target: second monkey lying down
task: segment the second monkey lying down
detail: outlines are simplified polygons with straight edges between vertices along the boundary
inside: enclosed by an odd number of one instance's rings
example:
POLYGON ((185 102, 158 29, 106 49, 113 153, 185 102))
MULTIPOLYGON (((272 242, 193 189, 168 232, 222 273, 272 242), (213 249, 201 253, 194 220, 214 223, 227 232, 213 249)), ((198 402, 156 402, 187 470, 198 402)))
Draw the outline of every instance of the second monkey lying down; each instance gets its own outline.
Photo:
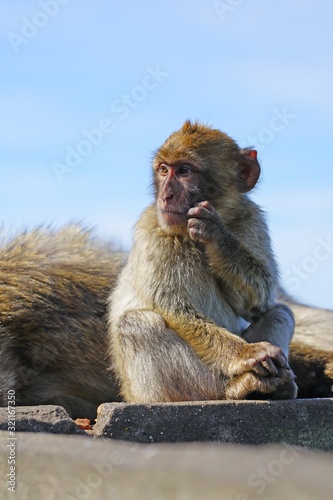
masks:
POLYGON ((269 398, 296 398, 297 390, 294 374, 288 363, 288 351, 294 328, 294 320, 289 306, 277 303, 278 274, 263 213, 247 194, 256 184, 261 171, 255 150, 240 149, 232 139, 218 130, 187 121, 179 131, 173 133, 157 151, 153 163, 153 175, 155 190, 155 202, 147 208, 136 225, 133 247, 110 300, 109 323, 109 337, 113 366, 119 381, 123 398, 127 401, 140 402, 175 401, 213 399, 239 399, 262 396, 269 398))

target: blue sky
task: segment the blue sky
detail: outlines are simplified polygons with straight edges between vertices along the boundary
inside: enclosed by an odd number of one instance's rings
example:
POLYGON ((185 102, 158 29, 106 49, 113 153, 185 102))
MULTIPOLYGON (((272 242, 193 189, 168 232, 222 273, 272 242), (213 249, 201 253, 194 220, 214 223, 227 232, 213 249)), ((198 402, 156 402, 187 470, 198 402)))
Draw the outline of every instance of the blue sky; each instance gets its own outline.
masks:
POLYGON ((267 211, 274 248, 279 262, 283 282, 288 290, 302 302, 333 309, 333 175, 332 171, 333 85, 333 3, 329 0, 285 0, 275 2, 264 0, 188 1, 164 0, 157 2, 144 0, 123 2, 64 0, 2 0, 0 26, 1 33, 0 58, 1 63, 0 130, 2 189, 0 204, 3 232, 8 233, 50 222, 56 227, 70 221, 82 221, 99 235, 128 247, 131 240, 131 229, 142 210, 151 201, 150 164, 152 153, 186 118, 199 119, 231 135, 239 144, 257 146, 262 169, 261 181, 252 198, 267 211))

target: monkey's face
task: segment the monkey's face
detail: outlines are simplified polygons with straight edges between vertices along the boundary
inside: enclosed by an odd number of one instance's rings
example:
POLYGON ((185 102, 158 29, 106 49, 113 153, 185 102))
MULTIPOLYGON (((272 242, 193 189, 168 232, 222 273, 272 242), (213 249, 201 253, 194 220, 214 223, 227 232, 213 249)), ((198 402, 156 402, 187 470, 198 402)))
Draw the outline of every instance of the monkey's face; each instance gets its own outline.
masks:
POLYGON ((157 212, 161 227, 174 234, 186 234, 188 218, 188 211, 200 202, 207 201, 225 217, 232 213, 235 207, 239 206, 242 195, 252 189, 259 178, 260 168, 254 150, 240 150, 235 141, 221 131, 187 121, 180 130, 173 133, 157 151, 155 157, 153 165, 157 212))
POLYGON ((188 211, 197 203, 202 200, 201 196, 200 183, 201 174, 199 168, 185 160, 171 164, 164 162, 156 162, 154 176, 157 189, 157 198, 156 202, 159 220, 162 227, 170 232, 179 233, 186 231, 188 218, 188 211))

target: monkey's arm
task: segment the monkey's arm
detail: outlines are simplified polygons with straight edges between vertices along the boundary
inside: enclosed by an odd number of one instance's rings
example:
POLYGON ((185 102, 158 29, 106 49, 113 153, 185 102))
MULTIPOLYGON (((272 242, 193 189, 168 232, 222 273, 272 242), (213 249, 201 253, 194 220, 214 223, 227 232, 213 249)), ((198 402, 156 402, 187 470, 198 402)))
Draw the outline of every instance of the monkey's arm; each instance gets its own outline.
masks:
POLYGON ((248 343, 230 332, 199 316, 189 318, 188 315, 165 313, 162 315, 168 327, 177 333, 194 351, 205 363, 213 369, 223 373, 229 380, 225 389, 225 398, 230 399, 244 399, 252 393, 265 394, 271 394, 271 397, 278 399, 291 399, 297 397, 297 387, 294 380, 295 376, 290 368, 286 357, 281 349, 267 342, 248 343))
POLYGON ((157 311, 165 320, 167 327, 176 332, 194 351, 207 365, 219 371, 231 378, 248 372, 252 372, 260 377, 265 377, 262 387, 266 385, 266 392, 273 392, 284 381, 287 374, 290 370, 287 360, 281 349, 266 342, 254 343, 249 344, 241 338, 198 314, 189 315, 179 312, 157 311))
MULTIPOLYGON (((227 228, 220 215, 209 202, 202 202, 188 211, 188 229, 190 237, 194 240, 204 244, 210 267, 212 272, 220 282, 226 296, 230 298, 230 302, 238 314, 251 322, 261 314, 269 310, 275 302, 275 292, 277 285, 277 273, 275 263, 269 247, 267 247, 268 236, 265 232, 264 222, 258 229, 258 242, 252 237, 250 242, 253 248, 260 245, 260 241, 264 242, 264 246, 256 251, 251 251, 248 245, 227 228), (257 255, 261 253, 262 259, 257 255)), ((250 239, 244 235, 244 241, 250 239)))
POLYGON ((289 346, 294 330, 294 319, 291 310, 283 304, 276 304, 277 274, 277 269, 271 249, 266 225, 259 209, 249 202, 245 210, 246 216, 238 219, 238 223, 233 232, 225 225, 221 217, 208 202, 203 202, 189 211, 188 227, 190 236, 194 239, 204 243, 211 271, 220 284, 223 294, 238 314, 250 322, 251 326, 244 332, 243 337, 248 343, 268 342, 281 348, 288 357, 289 346))

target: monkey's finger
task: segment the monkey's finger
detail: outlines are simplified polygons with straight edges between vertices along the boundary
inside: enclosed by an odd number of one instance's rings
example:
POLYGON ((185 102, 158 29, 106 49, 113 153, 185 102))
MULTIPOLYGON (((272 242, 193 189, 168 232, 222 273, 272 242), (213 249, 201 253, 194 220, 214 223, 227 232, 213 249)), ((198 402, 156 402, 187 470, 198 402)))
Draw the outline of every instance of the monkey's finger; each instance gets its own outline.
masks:
POLYGON ((261 362, 265 369, 266 368, 270 375, 277 376, 279 375, 279 371, 271 357, 268 355, 266 355, 261 361, 261 362))
POLYGON ((188 232, 191 239, 204 243, 208 243, 211 239, 211 235, 206 230, 205 226, 200 220, 192 218, 193 219, 189 219, 188 224, 188 232))
POLYGON ((244 372, 251 371, 252 371, 259 375, 264 377, 268 377, 270 375, 270 371, 266 368, 262 362, 262 360, 254 358, 250 358, 245 361, 243 368, 244 368, 244 372))
POLYGON ((273 393, 284 383, 279 377, 273 377, 263 378, 251 372, 248 372, 232 379, 231 379, 227 386, 225 391, 225 395, 226 399, 246 399, 250 397, 254 393, 268 394, 273 393))
POLYGON ((287 369, 283 368, 280 368, 279 371, 279 375, 281 379, 285 382, 289 382, 288 381, 297 379, 297 377, 291 369, 292 368, 287 369))
POLYGON ((213 206, 210 202, 206 201, 201 201, 203 202, 199 202, 194 206, 197 207, 202 207, 213 213, 216 212, 213 206))
POLYGON ((188 219, 188 224, 187 224, 189 228, 203 229, 204 225, 204 224, 201 220, 197 218, 192 217, 188 219))
POLYGON ((200 206, 195 206, 191 208, 190 208, 188 212, 187 213, 188 218, 198 218, 202 219, 211 220, 215 214, 211 211, 204 207, 200 206))
POLYGON ((253 371, 259 375, 266 377, 271 376, 279 376, 279 371, 277 367, 269 354, 265 352, 261 353, 257 353, 255 359, 254 357, 247 360, 247 370, 253 371))
POLYGON ((281 368, 290 369, 290 368, 287 357, 284 354, 282 350, 280 350, 275 354, 270 356, 276 366, 281 368))
MULTIPOLYGON (((289 369, 288 359, 287 358, 283 352, 282 349, 266 342, 262 342, 258 343, 258 347, 264 351, 265 355, 267 355, 272 359, 275 366, 289 369)), ((260 356, 260 350, 257 357, 257 359, 262 359, 260 356)))
POLYGON ((297 384, 293 381, 291 381, 287 384, 285 384, 278 388, 274 393, 270 395, 270 399, 295 399, 297 396, 298 392, 298 388, 297 384))

